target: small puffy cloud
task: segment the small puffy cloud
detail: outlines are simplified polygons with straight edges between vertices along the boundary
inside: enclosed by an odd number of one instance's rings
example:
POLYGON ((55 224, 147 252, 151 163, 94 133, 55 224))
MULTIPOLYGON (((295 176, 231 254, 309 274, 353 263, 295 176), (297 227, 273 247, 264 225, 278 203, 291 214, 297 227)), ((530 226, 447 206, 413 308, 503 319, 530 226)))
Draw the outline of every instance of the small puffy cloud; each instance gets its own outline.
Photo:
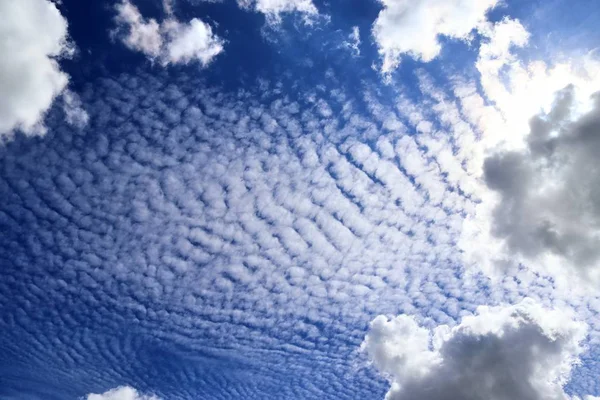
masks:
POLYGON ((121 3, 116 5, 117 14, 116 21, 120 28, 124 29, 128 29, 128 34, 122 37, 123 43, 129 48, 133 50, 139 51, 151 58, 158 58, 161 53, 163 45, 163 39, 160 30, 160 26, 156 20, 152 19, 146 21, 136 7, 128 1, 125 0, 121 3))
POLYGON ((211 27, 207 24, 197 19, 193 19, 187 24, 182 24, 174 20, 168 20, 163 25, 167 39, 166 54, 167 60, 171 63, 187 63, 195 59, 201 62, 202 65, 208 65, 215 56, 222 52, 223 48, 223 44, 222 40, 213 34, 211 27))
POLYGON ((383 73, 389 73, 397 67, 403 54, 407 54, 413 58, 427 62, 432 60, 441 52, 440 35, 463 40, 468 39, 471 31, 485 22, 487 12, 497 4, 499 0, 379 0, 383 6, 373 26, 372 33, 379 49, 379 53, 383 60, 381 69, 383 73))
POLYGON ((502 307, 479 307, 475 315, 466 317, 456 327, 440 326, 432 331, 419 325, 412 317, 404 315, 389 319, 381 315, 371 322, 370 330, 362 345, 362 349, 367 352, 375 367, 391 381, 391 387, 385 399, 392 400, 426 399, 430 400, 455 399, 491 400, 524 399, 539 400, 544 399, 569 400, 563 388, 570 378, 572 368, 579 360, 582 349, 580 345, 586 334, 586 324, 575 321, 562 311, 545 309, 527 298, 518 305, 502 307))
POLYGON ((481 75, 483 80, 487 79, 498 74, 502 67, 509 63, 517 61, 511 50, 516 47, 523 47, 528 43, 530 34, 521 23, 517 20, 506 18, 501 21, 494 24, 489 23, 485 24, 480 27, 480 32, 484 38, 484 42, 480 45, 479 58, 477 62, 477 67, 481 75))
POLYGON ((165 8, 169 16, 166 20, 160 23, 153 19, 145 19, 136 7, 129 0, 124 0, 116 6, 117 14, 115 18, 117 25, 116 34, 121 37, 122 42, 129 48, 142 53, 152 60, 157 60, 164 66, 171 64, 186 64, 192 61, 197 61, 206 66, 219 54, 223 51, 224 41, 213 32, 210 25, 196 18, 192 19, 189 23, 181 23, 172 16, 170 3, 165 2, 165 8))
POLYGON ((26 133, 42 133, 44 130, 42 122, 45 113, 68 84, 70 78, 59 66, 57 59, 73 52, 68 43, 67 22, 53 3, 45 0, 0 1, 0 13, 2 20, 0 27, 0 52, 4 55, 0 61, 0 138, 10 135, 13 130, 19 129, 26 133))
POLYGON ((63 110, 65 114, 65 118, 68 123, 78 128, 82 128, 86 126, 89 120, 89 116, 87 112, 83 107, 80 97, 75 93, 69 90, 65 90, 62 97, 63 103, 63 110))
POLYGON ((141 394, 136 390, 130 387, 126 386, 122 386, 108 391, 102 394, 88 394, 85 400, 161 400, 157 397, 152 395, 145 395, 141 394))
POLYGON ((492 233, 503 240, 509 253, 522 255, 534 265, 545 264, 544 258, 548 256, 558 257, 563 268, 574 270, 587 280, 600 281, 600 162, 597 155, 600 151, 600 94, 593 95, 591 109, 578 116, 574 86, 569 86, 558 93, 553 107, 549 112, 540 114, 530 119, 530 129, 524 149, 499 152, 487 158, 484 165, 484 176, 487 186, 498 194, 500 199, 492 215, 492 233))
POLYGON ((237 0, 238 4, 241 8, 252 9, 265 15, 269 23, 279 23, 281 20, 281 13, 301 12, 308 18, 317 15, 318 11, 312 2, 312 0, 237 0))

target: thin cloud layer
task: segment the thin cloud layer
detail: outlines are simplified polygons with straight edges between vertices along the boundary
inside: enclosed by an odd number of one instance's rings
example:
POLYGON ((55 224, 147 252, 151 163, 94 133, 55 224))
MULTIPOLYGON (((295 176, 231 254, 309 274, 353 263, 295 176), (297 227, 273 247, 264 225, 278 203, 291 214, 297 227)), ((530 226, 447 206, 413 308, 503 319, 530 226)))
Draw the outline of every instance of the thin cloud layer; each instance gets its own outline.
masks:
POLYGON ((391 387, 385 399, 392 400, 426 399, 431 400, 459 399, 490 400, 524 399, 537 400, 566 400, 570 398, 563 389, 569 378, 572 369, 582 351, 580 343, 585 337, 586 325, 575 321, 562 312, 544 309, 528 299, 517 305, 502 307, 479 307, 475 316, 465 317, 456 327, 440 326, 431 331, 418 325, 412 317, 403 315, 390 319, 380 316, 373 320, 362 347, 368 354, 375 366, 390 379, 391 387))
POLYGON ((416 1, 400 0, 380 0, 383 7, 373 25, 372 32, 382 58, 381 71, 386 74, 394 70, 399 64, 402 56, 406 55, 425 62, 431 61, 438 56, 441 50, 440 36, 444 36, 454 39, 466 40, 473 29, 481 25, 486 19, 486 13, 497 4, 498 0, 420 0, 416 1))
POLYGON ((0 51, 2 55, 0 62, 0 141, 17 129, 29 134, 44 132, 43 119, 46 112, 68 84, 69 76, 60 68, 57 59, 72 53, 72 49, 68 43, 68 24, 54 4, 47 0, 0 1, 0 13, 2 20, 0 27, 0 51))
POLYGON ((149 59, 158 61, 164 66, 171 64, 187 64, 193 61, 199 62, 202 66, 206 66, 219 54, 223 51, 224 41, 213 32, 210 25, 196 18, 186 23, 180 22, 174 18, 170 12, 170 3, 164 3, 169 15, 167 19, 160 24, 154 19, 145 19, 136 7, 128 0, 124 0, 116 6, 117 14, 115 18, 117 25, 116 34, 128 48, 145 54, 149 59))

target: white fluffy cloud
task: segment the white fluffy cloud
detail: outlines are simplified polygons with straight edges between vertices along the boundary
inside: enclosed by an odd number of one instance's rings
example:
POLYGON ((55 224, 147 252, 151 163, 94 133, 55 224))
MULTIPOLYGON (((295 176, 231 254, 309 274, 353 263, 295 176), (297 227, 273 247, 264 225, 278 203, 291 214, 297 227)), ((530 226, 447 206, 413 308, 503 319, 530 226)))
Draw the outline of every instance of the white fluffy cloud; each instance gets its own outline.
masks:
POLYGON ((141 394, 136 390, 130 387, 126 386, 122 386, 108 391, 102 394, 91 394, 87 395, 86 400, 159 400, 159 398, 155 396, 151 395, 145 395, 141 394))
POLYGON ((367 352, 376 368, 389 378, 392 385, 385 399, 391 400, 398 399, 406 400, 417 399, 439 400, 444 399, 502 400, 515 399, 557 399, 566 400, 571 398, 564 392, 563 386, 568 382, 573 365, 577 363, 582 349, 579 342, 585 338, 586 324, 575 321, 562 311, 545 309, 528 299, 518 305, 502 307, 480 307, 475 315, 466 317, 456 327, 440 326, 431 331, 418 325, 412 317, 403 315, 390 319, 380 315, 373 322, 361 348, 367 352))
POLYGON ((0 139, 14 130, 19 129, 26 133, 40 133, 44 131, 42 122, 44 114, 50 107, 57 96, 62 92, 69 82, 69 76, 60 69, 56 59, 71 53, 68 43, 67 22, 53 3, 46 0, 20 0, 18 1, 0 1, 0 13, 2 20, 0 27, 0 52, 3 56, 0 61, 0 135, 0 139))
POLYGON ((308 17, 318 14, 318 11, 311 0, 238 0, 238 5, 243 8, 252 9, 265 15, 269 23, 276 23, 280 22, 282 13, 299 12, 308 17))
POLYGON ((141 52, 151 59, 159 61, 163 65, 182 63, 186 64, 192 61, 198 61, 204 66, 208 65, 215 57, 223 51, 224 41, 213 32, 210 25, 196 18, 192 19, 189 23, 181 23, 173 17, 168 2, 164 2, 169 18, 159 24, 155 19, 146 19, 142 16, 137 7, 127 0, 123 0, 116 8, 117 35, 121 36, 123 43, 130 49, 141 52))
POLYGON ((403 54, 407 54, 412 57, 427 62, 435 58, 441 51, 439 36, 443 35, 455 39, 467 39, 472 30, 482 24, 485 20, 487 11, 497 4, 498 0, 380 0, 383 6, 373 26, 372 32, 379 49, 383 62, 381 69, 383 73, 389 73, 397 67, 403 54))

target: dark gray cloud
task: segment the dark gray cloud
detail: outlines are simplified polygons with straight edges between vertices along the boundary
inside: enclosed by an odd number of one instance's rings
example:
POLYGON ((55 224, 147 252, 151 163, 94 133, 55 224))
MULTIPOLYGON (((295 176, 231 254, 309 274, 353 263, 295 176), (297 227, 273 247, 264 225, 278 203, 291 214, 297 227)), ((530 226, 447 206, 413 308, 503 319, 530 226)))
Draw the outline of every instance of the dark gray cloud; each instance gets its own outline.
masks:
POLYGON ((372 322, 370 331, 363 344, 376 367, 388 376, 392 386, 386 397, 387 400, 515 400, 567 400, 572 398, 563 389, 582 350, 579 343, 585 337, 585 325, 574 321, 561 312, 544 309, 527 299, 516 306, 480 308, 475 316, 465 317, 461 323, 452 329, 446 326, 437 327, 433 332, 418 325, 414 319, 405 315, 390 319, 380 315, 372 322))
POLYGON ((518 253, 533 260, 546 254, 556 255, 565 260, 568 266, 588 278, 597 278, 599 273, 597 266, 600 255, 600 162, 598 158, 600 151, 600 98, 597 94, 592 98, 593 107, 582 115, 575 115, 573 87, 569 86, 557 94, 552 110, 546 114, 537 115, 531 119, 526 149, 498 153, 485 160, 484 171, 486 185, 500 195, 500 201, 493 213, 493 234, 504 239, 509 251, 518 253))

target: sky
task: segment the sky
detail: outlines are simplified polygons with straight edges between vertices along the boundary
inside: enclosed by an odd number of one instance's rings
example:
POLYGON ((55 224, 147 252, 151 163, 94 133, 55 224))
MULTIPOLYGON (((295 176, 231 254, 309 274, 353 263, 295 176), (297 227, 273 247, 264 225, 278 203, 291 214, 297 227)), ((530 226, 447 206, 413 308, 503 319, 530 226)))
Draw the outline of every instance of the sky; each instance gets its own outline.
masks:
POLYGON ((0 0, 0 325, 0 400, 375 399, 398 400, 596 400, 600 394, 600 189, 600 61, 598 54, 600 5, 597 1, 535 0, 201 0, 0 0))

